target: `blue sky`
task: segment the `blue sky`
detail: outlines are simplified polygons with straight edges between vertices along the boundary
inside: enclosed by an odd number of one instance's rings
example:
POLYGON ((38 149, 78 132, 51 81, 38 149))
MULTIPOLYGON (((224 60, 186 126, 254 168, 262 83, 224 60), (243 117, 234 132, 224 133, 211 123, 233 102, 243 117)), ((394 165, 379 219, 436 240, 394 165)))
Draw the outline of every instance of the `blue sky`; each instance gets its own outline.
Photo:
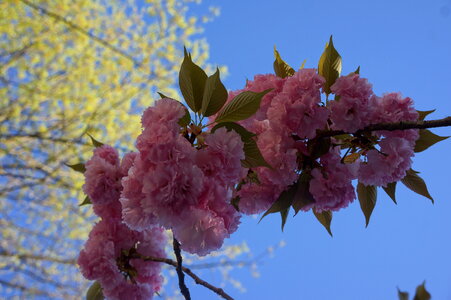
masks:
MULTIPOLYGON (((428 200, 398 185, 397 206, 379 189, 377 204, 367 229, 358 202, 335 214, 332 226, 334 235, 332 239, 311 213, 301 213, 295 217, 290 216, 283 233, 280 229, 280 217, 272 214, 259 224, 257 219, 248 216, 229 242, 238 243, 245 239, 256 254, 283 239, 288 245, 277 251, 274 258, 265 260, 260 267, 261 278, 252 278, 247 271, 236 270, 234 274, 246 286, 247 292, 243 294, 229 286, 226 290, 237 299, 330 299, 363 300, 397 299, 397 287, 412 292, 424 280, 434 299, 451 299, 451 198, 449 190, 451 186, 450 160, 451 141, 447 140, 414 157, 413 168, 421 172, 435 201, 434 205, 428 200)), ((451 91, 451 0, 411 1, 331 1, 204 1, 201 7, 193 9, 200 11, 211 5, 221 6, 221 15, 215 21, 206 25, 205 36, 210 44, 211 62, 229 67, 229 77, 224 81, 228 89, 241 89, 247 78, 252 79, 255 74, 272 72, 273 46, 276 45, 282 56, 290 64, 297 69, 306 58, 306 67, 315 67, 329 36, 333 33, 335 46, 343 57, 343 73, 347 74, 361 65, 361 76, 368 78, 377 94, 394 91, 413 98, 418 110, 438 109, 430 118, 440 118, 450 115, 451 91)), ((215 299, 211 292, 190 284, 194 299, 215 299)), ((451 128, 432 130, 439 135, 451 135, 451 128)), ((221 278, 210 278, 213 282, 221 278)))

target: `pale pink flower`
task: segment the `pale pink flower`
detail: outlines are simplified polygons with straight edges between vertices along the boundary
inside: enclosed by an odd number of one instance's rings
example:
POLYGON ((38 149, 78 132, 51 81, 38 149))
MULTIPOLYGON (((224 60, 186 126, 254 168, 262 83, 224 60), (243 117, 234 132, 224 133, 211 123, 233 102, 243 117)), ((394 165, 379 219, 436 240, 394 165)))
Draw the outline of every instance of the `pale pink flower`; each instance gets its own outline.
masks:
POLYGON ((224 219, 209 209, 201 209, 192 207, 184 210, 180 216, 180 220, 184 220, 174 226, 173 229, 174 235, 181 244, 181 248, 185 251, 203 256, 209 253, 213 250, 219 249, 222 245, 225 238, 229 237, 228 230, 225 228, 224 219))
POLYGON ((110 146, 105 145, 95 149, 93 157, 85 164, 86 170, 84 174, 85 178, 85 183, 83 186, 83 190, 88 197, 90 198, 93 205, 94 212, 101 217, 120 217, 121 206, 118 200, 121 192, 121 173, 118 152, 110 146))
POLYGON ((155 105, 148 108, 144 111, 142 118, 142 126, 145 128, 149 127, 153 124, 177 124, 180 119, 185 115, 186 111, 181 103, 173 99, 168 98, 164 98, 155 102, 155 105))
POLYGON ((155 169, 144 174, 142 191, 146 197, 141 201, 141 205, 154 213, 158 218, 160 224, 167 228, 171 228, 173 219, 178 217, 186 207, 198 204, 198 199, 203 187, 203 173, 194 163, 173 164, 158 164, 155 169))
POLYGON ((232 186, 238 183, 242 172, 241 160, 245 158, 243 149, 244 145, 239 135, 234 131, 227 131, 226 128, 220 128, 212 134, 207 135, 205 140, 206 148, 196 152, 196 163, 203 172, 205 176, 215 178, 222 184, 228 186, 232 186))
POLYGON ((366 185, 385 186, 389 183, 401 180, 406 175, 406 171, 410 169, 412 163, 411 158, 414 155, 411 143, 407 139, 392 137, 388 137, 379 142, 380 148, 380 152, 376 150, 370 150, 367 154, 367 162, 360 165, 358 177, 359 181, 366 185))
POLYGON ((159 263, 147 262, 140 259, 133 259, 129 262, 139 272, 133 279, 138 283, 135 284, 125 277, 121 266, 117 264, 117 260, 121 255, 122 250, 128 250, 138 245, 138 253, 143 255, 152 256, 164 256, 164 236, 162 230, 158 228, 153 228, 141 233, 131 230, 116 219, 104 219, 96 224, 90 233, 89 238, 79 256, 78 263, 83 276, 91 280, 95 280, 99 281, 102 287, 103 293, 109 299, 124 299, 126 294, 128 299, 151 299, 155 291, 160 289, 162 282, 162 278, 160 274, 161 269, 159 263), (150 242, 154 238, 158 243, 150 242))
POLYGON ((267 210, 277 199, 283 190, 274 188, 273 186, 269 186, 262 184, 249 183, 242 186, 241 189, 235 194, 240 198, 238 203, 239 211, 244 214, 248 215, 257 214, 267 210))
POLYGON ((315 200, 314 207, 317 212, 328 211, 336 211, 347 206, 356 199, 354 188, 351 181, 355 178, 355 174, 354 167, 340 162, 341 159, 339 149, 334 149, 322 156, 320 160, 322 167, 313 169, 311 172, 312 177, 309 190, 315 200))

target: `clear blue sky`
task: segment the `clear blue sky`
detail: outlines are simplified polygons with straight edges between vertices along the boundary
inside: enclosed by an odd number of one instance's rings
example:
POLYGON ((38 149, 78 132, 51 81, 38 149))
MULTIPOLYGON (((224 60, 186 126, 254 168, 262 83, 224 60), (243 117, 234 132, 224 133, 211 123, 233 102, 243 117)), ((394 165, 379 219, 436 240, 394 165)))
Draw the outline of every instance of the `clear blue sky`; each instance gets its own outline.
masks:
MULTIPOLYGON (((246 240, 256 253, 283 239, 288 245, 277 251, 274 259, 268 259, 260 266, 261 278, 250 277, 249 272, 237 270, 234 274, 247 287, 247 292, 242 294, 228 285, 227 291, 237 299, 323 299, 364 300, 397 299, 397 287, 411 292, 424 280, 434 299, 451 299, 451 192, 450 160, 451 141, 447 140, 416 156, 413 166, 426 181, 436 202, 433 206, 430 201, 402 187, 397 190, 398 205, 394 204, 381 189, 369 227, 365 229, 363 216, 357 202, 334 215, 332 227, 334 238, 330 237, 310 213, 289 217, 285 230, 281 233, 279 216, 273 214, 257 225, 258 220, 247 217, 230 242, 246 240)), ((361 75, 372 82, 376 93, 398 91, 414 99, 418 110, 438 109, 430 118, 441 118, 451 114, 451 0, 411 1, 331 1, 235 1, 205 1, 199 9, 205 11, 205 6, 216 5, 222 8, 221 16, 207 25, 205 34, 211 46, 211 62, 228 65, 230 76, 224 81, 228 89, 242 88, 246 78, 251 79, 255 74, 272 72, 273 46, 276 45, 283 58, 294 67, 299 67, 303 60, 307 59, 306 67, 315 67, 329 36, 333 33, 335 46, 343 57, 343 72, 347 74, 361 65, 361 75)), ((215 299, 215 295, 190 283, 194 299, 215 299)), ((433 130, 436 134, 451 135, 451 128, 433 130)))

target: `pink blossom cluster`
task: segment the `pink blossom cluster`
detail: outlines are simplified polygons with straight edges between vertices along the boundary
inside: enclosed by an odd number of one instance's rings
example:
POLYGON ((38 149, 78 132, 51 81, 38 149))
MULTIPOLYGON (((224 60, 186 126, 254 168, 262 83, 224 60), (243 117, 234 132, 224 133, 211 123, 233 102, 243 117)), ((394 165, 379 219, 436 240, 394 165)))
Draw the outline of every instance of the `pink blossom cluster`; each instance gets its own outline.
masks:
POLYGON ((418 115, 410 98, 402 98, 399 93, 386 94, 381 97, 374 95, 371 84, 367 80, 354 73, 338 78, 331 89, 335 95, 335 99, 324 104, 321 97, 324 80, 315 69, 301 69, 291 77, 281 78, 271 74, 256 76, 253 81, 249 81, 243 90, 229 92, 229 102, 239 93, 245 91, 261 92, 267 89, 273 89, 262 100, 260 108, 255 115, 239 123, 257 135, 257 143, 265 160, 271 164, 272 168, 261 167, 253 168, 259 182, 243 179, 245 183, 234 194, 239 197, 239 208, 242 213, 253 214, 267 210, 277 199, 281 193, 298 180, 300 173, 304 171, 312 175, 309 190, 315 201, 314 205, 304 206, 304 211, 314 207, 316 211, 330 210, 334 211, 345 207, 356 198, 352 180, 357 179, 365 185, 385 186, 389 183, 403 178, 410 167, 413 150, 418 134, 417 130, 393 131, 381 131, 374 134, 375 142, 359 149, 361 156, 352 163, 344 163, 338 140, 334 139, 328 152, 318 159, 309 147, 309 141, 315 138, 318 130, 341 130, 351 134, 371 124, 418 120, 418 115))
MULTIPOLYGON (((340 77, 330 89, 339 96, 339 100, 331 103, 331 112, 332 128, 352 133, 369 125, 381 123, 390 123, 404 121, 417 121, 418 113, 413 107, 413 101, 409 98, 404 98, 398 93, 389 93, 380 97, 373 94, 372 88, 368 81, 357 74, 351 74, 347 76, 340 77)), ((400 130, 396 131, 380 131, 375 133, 379 139, 378 146, 367 151, 358 171, 358 180, 366 185, 385 186, 389 183, 401 180, 406 174, 411 165, 411 158, 414 154, 413 150, 418 136, 418 130, 400 130)))
POLYGON ((165 236, 162 228, 155 226, 150 227, 141 232, 132 230, 122 222, 121 215, 122 208, 119 200, 122 189, 121 182, 122 178, 127 175, 137 153, 127 153, 120 162, 118 152, 112 147, 105 145, 94 150, 94 155, 86 164, 85 178, 86 182, 83 189, 92 202, 94 211, 102 219, 93 228, 85 245, 79 256, 78 261, 82 274, 89 280, 98 280, 102 287, 104 296, 110 299, 151 299, 154 293, 158 291, 162 284, 162 280, 160 264, 136 258, 121 258, 124 251, 134 249, 141 255, 145 256, 164 257, 164 250, 165 236))
POLYGON ((232 189, 242 176, 241 160, 244 159, 243 144, 238 133, 221 128, 206 136, 204 144, 197 149, 180 133, 179 119, 185 114, 185 109, 179 102, 166 98, 158 101, 156 105, 147 109, 144 113, 142 119, 143 130, 137 141, 138 153, 128 174, 122 181, 123 189, 121 196, 124 222, 131 228, 139 231, 144 230, 153 224, 159 224, 173 231, 174 235, 181 244, 181 248, 189 252, 204 255, 221 247, 224 239, 237 229, 240 217, 231 204, 232 189))

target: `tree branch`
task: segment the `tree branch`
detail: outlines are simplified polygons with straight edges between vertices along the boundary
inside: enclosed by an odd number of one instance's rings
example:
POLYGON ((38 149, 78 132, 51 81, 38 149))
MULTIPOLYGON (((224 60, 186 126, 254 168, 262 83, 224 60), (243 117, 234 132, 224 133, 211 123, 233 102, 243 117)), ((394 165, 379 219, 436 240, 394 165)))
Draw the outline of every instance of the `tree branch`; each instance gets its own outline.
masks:
POLYGON ((176 269, 178 277, 180 291, 185 298, 187 300, 191 300, 189 289, 187 287, 184 281, 184 276, 182 263, 182 259, 180 245, 176 238, 174 236, 173 241, 173 245, 174 251, 177 261, 176 269))
POLYGON ((317 136, 317 137, 321 138, 326 137, 330 137, 345 134, 360 134, 366 132, 377 131, 381 130, 392 131, 398 130, 417 129, 421 129, 442 127, 446 127, 451 126, 451 116, 441 119, 425 121, 409 122, 384 123, 374 124, 368 126, 353 133, 342 131, 344 130, 332 130, 320 131, 317 136))
POLYGON ((65 18, 44 8, 30 2, 26 0, 19 0, 23 3, 29 7, 50 17, 56 20, 65 24, 71 28, 99 43, 105 47, 120 55, 133 62, 137 66, 141 66, 141 63, 131 56, 124 51, 112 45, 105 40, 94 35, 90 33, 86 30, 79 26, 69 21, 65 18))
POLYGON ((0 256, 3 256, 16 257, 19 259, 24 259, 41 260, 53 262, 63 264, 76 265, 76 260, 74 259, 64 259, 52 257, 36 255, 27 253, 20 254, 18 253, 12 253, 8 252, 5 250, 0 250, 0 256))
MULTIPOLYGON (((224 290, 220 288, 218 288, 205 281, 200 278, 188 268, 182 266, 182 269, 184 273, 185 273, 193 279, 196 283, 197 284, 204 286, 223 298, 229 300, 234 300, 231 296, 224 292, 224 290)), ((137 253, 136 253, 134 258, 139 258, 145 261, 151 261, 164 263, 173 266, 177 268, 179 263, 175 261, 167 258, 160 258, 149 256, 142 256, 137 253)))

